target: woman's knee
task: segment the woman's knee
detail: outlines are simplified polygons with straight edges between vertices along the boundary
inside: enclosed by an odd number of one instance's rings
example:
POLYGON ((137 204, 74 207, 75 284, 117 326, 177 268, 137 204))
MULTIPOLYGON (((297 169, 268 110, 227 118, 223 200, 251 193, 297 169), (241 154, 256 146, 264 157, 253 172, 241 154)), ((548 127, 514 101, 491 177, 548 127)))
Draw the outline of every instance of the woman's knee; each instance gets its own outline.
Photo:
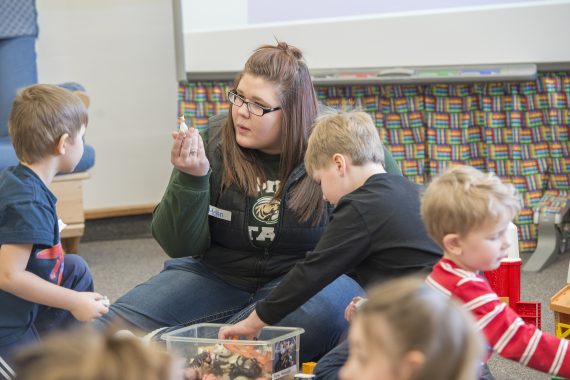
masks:
POLYGON ((365 293, 361 286, 349 276, 343 275, 327 286, 307 303, 308 306, 314 309, 321 314, 326 313, 332 316, 333 319, 344 320, 344 311, 345 309, 355 296, 361 296, 365 293))

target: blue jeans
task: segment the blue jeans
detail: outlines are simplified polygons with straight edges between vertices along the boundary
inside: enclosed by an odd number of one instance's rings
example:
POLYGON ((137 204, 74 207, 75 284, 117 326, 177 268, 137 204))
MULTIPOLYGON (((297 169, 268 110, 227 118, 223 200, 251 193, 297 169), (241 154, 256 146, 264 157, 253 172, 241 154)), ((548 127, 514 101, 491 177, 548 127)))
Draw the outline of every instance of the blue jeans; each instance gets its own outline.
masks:
MULTIPOLYGON (((17 341, 11 344, 0 347, 0 357, 9 363, 13 354, 17 352, 20 348, 40 340, 41 336, 58 329, 67 328, 78 322, 69 311, 61 309, 40 305, 37 312, 34 322, 23 336, 17 341)), ((70 289, 82 292, 93 292, 93 279, 86 262, 82 257, 74 254, 66 254, 64 258, 64 269, 60 286, 70 289)))
POLYGON ((317 364, 314 370, 315 378, 317 380, 338 380, 339 371, 346 361, 348 360, 349 350, 348 340, 345 340, 324 356, 317 364))
POLYGON ((7 125, 14 98, 18 89, 27 86, 37 83, 37 72, 36 61, 35 40, 35 36, 27 36, 4 39, 0 39, 0 137, 7 136, 7 125))
MULTIPOLYGON (((268 295, 271 290, 279 284, 281 278, 275 279, 257 289, 245 289, 231 284, 222 279, 202 265, 198 260, 189 257, 177 259, 167 260, 161 272, 128 292, 111 305, 109 313, 95 321, 95 327, 101 329, 115 320, 126 322, 137 328, 148 331, 167 326, 189 325, 203 322, 226 323, 238 320, 248 315, 255 303, 268 295)), ((348 276, 341 276, 295 311, 284 318, 277 326, 302 327, 306 331, 301 337, 301 362, 319 358, 335 346, 348 326, 343 316, 344 310, 354 296, 363 294, 362 288, 348 276)))

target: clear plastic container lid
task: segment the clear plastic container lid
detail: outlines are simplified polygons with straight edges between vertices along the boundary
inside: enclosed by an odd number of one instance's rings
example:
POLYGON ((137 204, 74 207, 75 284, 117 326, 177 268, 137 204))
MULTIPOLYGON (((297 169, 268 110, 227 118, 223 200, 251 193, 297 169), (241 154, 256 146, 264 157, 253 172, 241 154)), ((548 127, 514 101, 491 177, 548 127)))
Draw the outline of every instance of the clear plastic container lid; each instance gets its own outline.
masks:
POLYGON ((210 343, 214 344, 219 343, 258 345, 272 344, 304 333, 304 329, 296 327, 288 327, 268 326, 263 328, 256 340, 234 339, 226 340, 218 339, 218 335, 219 329, 228 324, 201 323, 176 330, 162 335, 162 339, 168 342, 189 342, 210 343))

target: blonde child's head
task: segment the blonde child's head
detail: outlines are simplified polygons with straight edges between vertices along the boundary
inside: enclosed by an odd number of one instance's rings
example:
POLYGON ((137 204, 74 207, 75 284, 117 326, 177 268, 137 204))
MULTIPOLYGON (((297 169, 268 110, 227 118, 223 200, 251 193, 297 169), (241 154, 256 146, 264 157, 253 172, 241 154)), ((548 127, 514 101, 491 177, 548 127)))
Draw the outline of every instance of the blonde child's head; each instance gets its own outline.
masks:
POLYGON ((14 101, 8 124, 9 133, 17 156, 20 161, 29 164, 33 164, 53 154, 60 139, 65 133, 73 140, 83 126, 87 126, 88 118, 86 109, 80 98, 69 91, 54 85, 39 84, 20 89, 14 101))
POLYGON ((351 112, 328 110, 316 119, 313 130, 309 139, 308 146, 304 160, 308 175, 313 176, 313 171, 328 167, 334 154, 339 153, 350 158, 352 165, 359 166, 368 163, 378 163, 384 166, 384 149, 378 132, 370 115, 361 111, 349 111, 351 112))
POLYGON ((465 236, 474 229, 480 229, 487 224, 497 223, 502 220, 512 220, 517 214, 520 208, 519 200, 514 185, 504 183, 493 173, 484 173, 472 167, 466 166, 456 166, 450 168, 436 178, 429 184, 422 197, 421 215, 428 233, 434 241, 444 248, 443 240, 446 235, 455 234, 465 236))
POLYGON ((374 288, 370 291, 368 300, 359 310, 351 326, 349 336, 350 351, 349 358, 340 372, 340 380, 370 380, 374 379, 395 380, 476 380, 484 350, 484 343, 475 328, 471 316, 452 300, 430 289, 420 278, 403 278, 394 280, 374 288))
POLYGON ((170 358, 167 353, 153 349, 144 345, 139 338, 133 337, 117 336, 110 331, 104 334, 91 329, 84 328, 73 332, 54 334, 41 342, 26 349, 18 354, 14 360, 14 369, 18 380, 33 380, 37 379, 50 380, 163 380, 174 379, 174 368, 170 358))

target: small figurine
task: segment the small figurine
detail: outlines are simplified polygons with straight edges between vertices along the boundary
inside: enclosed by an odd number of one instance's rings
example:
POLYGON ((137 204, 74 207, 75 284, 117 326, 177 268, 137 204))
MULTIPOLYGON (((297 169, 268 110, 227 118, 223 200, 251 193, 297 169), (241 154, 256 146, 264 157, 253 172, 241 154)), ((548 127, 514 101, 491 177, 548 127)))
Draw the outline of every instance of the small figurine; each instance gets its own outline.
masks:
POLYGON ((107 296, 105 296, 99 300, 104 306, 108 308, 110 305, 110 301, 107 296))
POLYGON ((239 377, 244 377, 247 379, 254 379, 259 377, 262 373, 262 369, 261 367, 255 358, 247 358, 239 356, 235 363, 230 366, 229 377, 233 380, 237 379, 239 377))
POLYGON ((188 127, 185 122, 185 118, 184 115, 183 115, 179 117, 179 130, 183 132, 187 132, 189 128, 188 127))

